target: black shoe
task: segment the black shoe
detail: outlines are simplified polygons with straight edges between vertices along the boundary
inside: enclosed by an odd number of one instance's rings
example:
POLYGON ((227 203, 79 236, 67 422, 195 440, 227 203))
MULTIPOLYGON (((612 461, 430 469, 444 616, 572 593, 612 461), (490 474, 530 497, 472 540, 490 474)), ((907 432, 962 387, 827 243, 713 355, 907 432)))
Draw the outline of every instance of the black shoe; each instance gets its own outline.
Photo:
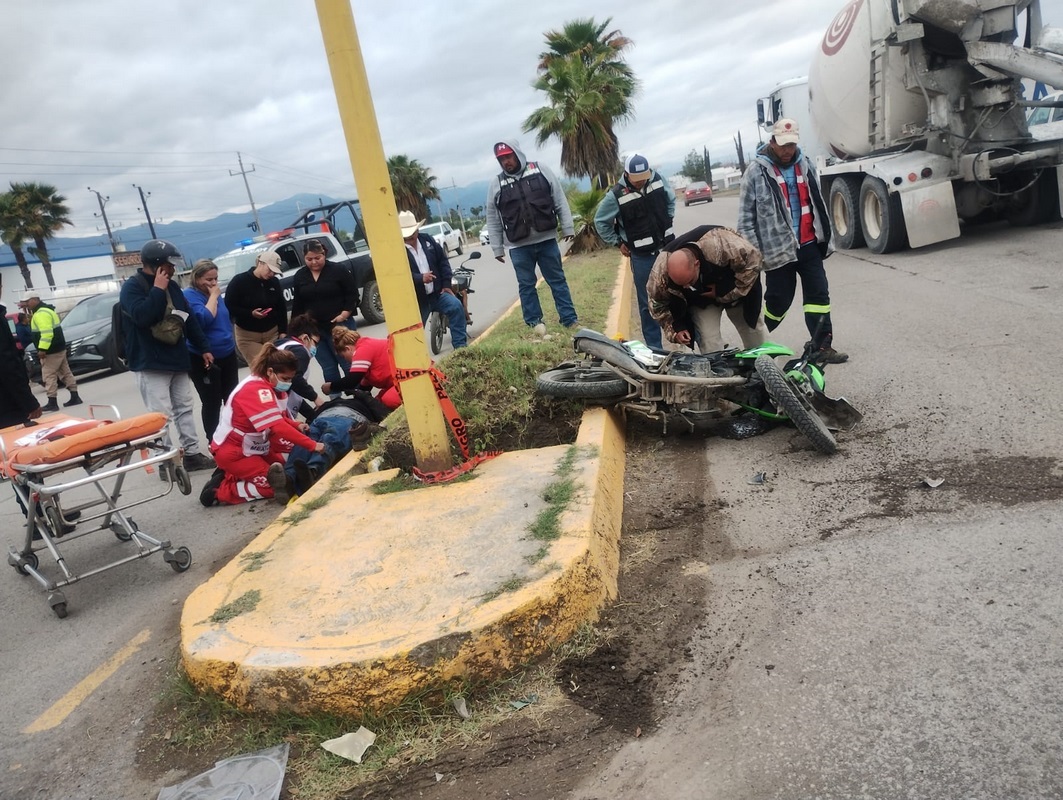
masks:
POLYGON ((374 436, 386 429, 383 426, 363 420, 352 426, 349 433, 351 444, 351 449, 355 451, 362 451, 366 449, 374 436))
POLYGON ((42 413, 50 413, 57 412, 60 410, 59 406, 55 397, 50 397, 47 404, 42 407, 42 413))
POLYGON ((64 403, 64 407, 69 407, 79 405, 83 403, 83 402, 79 395, 76 391, 72 391, 71 396, 68 402, 64 403))
POLYGON ((225 474, 222 469, 217 468, 202 489, 199 497, 201 504, 205 507, 212 507, 218 503, 217 496, 217 491, 224 479, 225 474))
POLYGON ((292 463, 296 478, 296 488, 299 494, 303 494, 317 482, 319 476, 316 469, 312 468, 304 460, 295 460, 292 463))
POLYGON ((278 463, 274 463, 270 465, 267 474, 267 480, 274 493, 274 501, 281 505, 287 505, 291 498, 296 494, 294 485, 285 473, 284 466, 278 463))
POLYGON ((815 360, 820 361, 826 364, 839 364, 847 362, 850 356, 846 353, 837 351, 832 347, 825 347, 820 350, 818 356, 815 360))
POLYGON ((198 453, 185 455, 183 461, 186 470, 190 472, 210 469, 214 469, 216 465, 213 459, 208 456, 198 453))

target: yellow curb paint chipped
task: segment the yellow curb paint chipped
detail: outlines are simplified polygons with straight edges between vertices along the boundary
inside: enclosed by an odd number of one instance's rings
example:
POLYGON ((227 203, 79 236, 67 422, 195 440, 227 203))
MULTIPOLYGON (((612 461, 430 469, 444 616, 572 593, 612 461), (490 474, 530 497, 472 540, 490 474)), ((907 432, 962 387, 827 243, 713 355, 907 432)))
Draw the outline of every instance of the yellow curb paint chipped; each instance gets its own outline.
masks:
POLYGON ((25 729, 22 733, 29 734, 39 733, 57 727, 94 691, 107 679, 112 675, 150 639, 151 633, 149 629, 145 629, 103 664, 80 682, 25 729))

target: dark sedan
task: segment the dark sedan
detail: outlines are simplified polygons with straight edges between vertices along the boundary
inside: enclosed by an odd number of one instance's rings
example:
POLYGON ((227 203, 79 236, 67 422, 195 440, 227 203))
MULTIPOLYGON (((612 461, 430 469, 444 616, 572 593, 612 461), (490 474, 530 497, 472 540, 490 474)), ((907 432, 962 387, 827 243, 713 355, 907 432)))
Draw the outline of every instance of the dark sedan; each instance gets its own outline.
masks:
POLYGON ((102 370, 121 372, 128 369, 117 356, 111 322, 113 305, 119 300, 119 292, 115 291, 92 296, 79 302, 62 319, 62 327, 67 343, 69 365, 73 373, 80 374, 102 370))

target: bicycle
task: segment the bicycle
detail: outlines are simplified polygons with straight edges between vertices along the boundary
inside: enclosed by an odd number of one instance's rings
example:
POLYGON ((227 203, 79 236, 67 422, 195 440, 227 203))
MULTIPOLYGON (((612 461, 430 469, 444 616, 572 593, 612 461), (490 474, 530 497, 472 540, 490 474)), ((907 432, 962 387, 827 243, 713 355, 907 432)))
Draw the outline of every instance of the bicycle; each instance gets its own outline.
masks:
MULTIPOLYGON (((471 326, 472 318, 468 305, 468 295, 475 292, 471 288, 471 281, 475 273, 473 268, 466 266, 469 261, 481 258, 479 250, 471 253, 467 259, 453 271, 452 280, 452 289, 455 295, 461 302, 465 313, 466 325, 471 326)), ((449 328, 449 321, 446 315, 439 311, 432 311, 429 316, 427 326, 430 330, 429 340, 432 354, 437 355, 441 352, 445 336, 449 328)))

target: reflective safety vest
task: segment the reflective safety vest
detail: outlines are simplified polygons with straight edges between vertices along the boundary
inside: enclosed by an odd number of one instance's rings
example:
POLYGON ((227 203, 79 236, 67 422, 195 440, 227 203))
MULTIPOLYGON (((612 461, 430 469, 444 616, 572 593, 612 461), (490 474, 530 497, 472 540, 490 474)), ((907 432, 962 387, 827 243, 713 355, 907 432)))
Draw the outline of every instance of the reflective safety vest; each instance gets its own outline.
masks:
POLYGON ((618 204, 620 221, 623 227, 624 240, 630 250, 637 254, 654 254, 674 238, 672 220, 668 214, 668 200, 663 180, 658 173, 654 172, 652 178, 638 191, 622 180, 611 190, 618 204))
POLYGON ((522 173, 516 176, 502 172, 499 176, 499 192, 494 200, 508 241, 516 245, 534 232, 543 232, 556 229, 558 221, 550 182, 535 162, 529 162, 522 173))
MULTIPOLYGON (((812 211, 812 203, 809 189, 799 163, 794 163, 794 171, 798 192, 798 198, 800 213, 798 229, 798 240, 800 245, 816 242, 816 236, 812 211)), ((779 186, 787 208, 792 210, 792 205, 786 180, 778 166, 773 164, 775 178, 779 186)))

